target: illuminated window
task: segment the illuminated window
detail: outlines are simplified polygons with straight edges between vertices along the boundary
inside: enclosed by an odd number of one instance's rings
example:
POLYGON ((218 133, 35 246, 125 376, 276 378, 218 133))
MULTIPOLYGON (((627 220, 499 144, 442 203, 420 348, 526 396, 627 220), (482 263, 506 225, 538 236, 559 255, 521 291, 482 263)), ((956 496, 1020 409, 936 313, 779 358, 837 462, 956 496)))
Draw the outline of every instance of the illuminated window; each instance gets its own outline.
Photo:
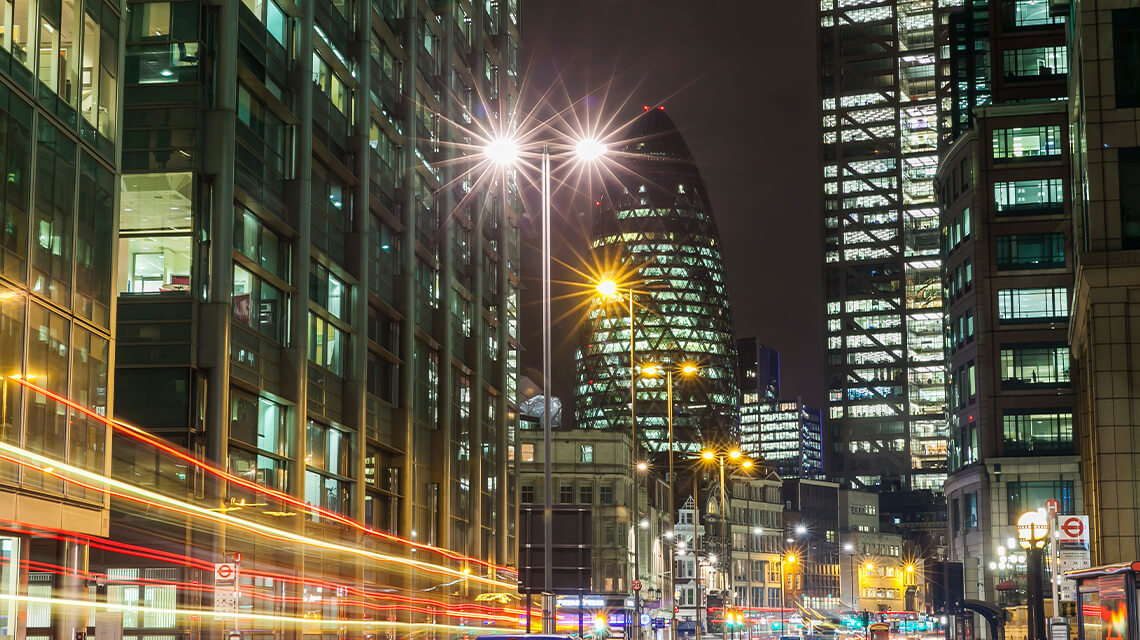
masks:
POLYGON ((993 130, 993 159, 998 160, 1013 160, 1051 156, 1059 156, 1061 152, 1061 134, 1059 125, 1020 127, 993 130))

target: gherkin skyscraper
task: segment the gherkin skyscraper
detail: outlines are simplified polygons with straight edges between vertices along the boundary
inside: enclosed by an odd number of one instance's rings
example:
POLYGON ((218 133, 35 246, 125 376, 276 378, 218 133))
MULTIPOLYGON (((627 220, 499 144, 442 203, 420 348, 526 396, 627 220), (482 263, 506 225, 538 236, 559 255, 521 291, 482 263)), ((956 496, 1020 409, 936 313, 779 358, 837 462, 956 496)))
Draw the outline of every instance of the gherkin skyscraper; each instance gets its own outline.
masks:
MULTIPOLYGON (((606 185, 594 211, 592 247, 600 262, 611 265, 633 282, 633 353, 631 358, 629 286, 621 286, 613 297, 594 302, 579 337, 576 366, 575 417, 579 429, 631 429, 630 368, 653 364, 676 367, 692 362, 701 368, 695 375, 674 375, 674 431, 675 451, 697 451, 702 443, 719 442, 735 437, 738 426, 738 390, 735 374, 736 351, 720 242, 705 186, 685 141, 662 107, 647 109, 630 124, 618 153, 624 170, 606 185)), ((638 441, 651 452, 666 451, 668 444, 666 388, 665 378, 637 375, 635 401, 638 441)))

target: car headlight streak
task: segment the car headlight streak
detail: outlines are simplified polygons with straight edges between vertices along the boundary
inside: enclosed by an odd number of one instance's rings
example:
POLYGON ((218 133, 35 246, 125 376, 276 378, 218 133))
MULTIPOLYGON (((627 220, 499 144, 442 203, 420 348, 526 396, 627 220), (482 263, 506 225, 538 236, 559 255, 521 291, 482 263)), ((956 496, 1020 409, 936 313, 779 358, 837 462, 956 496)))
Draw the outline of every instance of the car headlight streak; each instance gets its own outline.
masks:
POLYGON ((374 536, 441 555, 449 559, 485 567, 510 574, 517 574, 517 570, 493 564, 483 560, 454 553, 444 549, 406 539, 366 527, 342 515, 309 504, 290 495, 266 487, 246 479, 225 472, 155 438, 138 427, 102 416, 90 409, 41 387, 20 376, 7 376, 12 380, 38 393, 65 404, 69 407, 118 431, 146 443, 225 481, 238 485, 288 504, 374 536))
POLYGON ((146 503, 193 517, 201 518, 241 529, 260 536, 341 552, 381 562, 395 563, 430 573, 468 580, 503 589, 517 589, 517 584, 504 582, 435 564, 325 541, 261 524, 214 511, 169 497, 99 474, 84 470, 7 443, 0 442, 0 451, 9 455, 3 456, 16 463, 85 487, 112 495, 146 503), (88 484, 74 478, 81 478, 104 486, 88 484))

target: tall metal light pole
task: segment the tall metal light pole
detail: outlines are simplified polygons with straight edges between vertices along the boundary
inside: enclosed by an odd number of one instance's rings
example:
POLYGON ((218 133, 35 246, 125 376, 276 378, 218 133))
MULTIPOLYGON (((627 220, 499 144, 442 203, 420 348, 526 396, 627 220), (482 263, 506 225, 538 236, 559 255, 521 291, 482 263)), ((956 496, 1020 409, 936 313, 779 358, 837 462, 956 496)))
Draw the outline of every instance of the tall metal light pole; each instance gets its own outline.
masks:
MULTIPOLYGON (((673 443, 674 439, 674 412, 673 366, 657 365, 647 365, 641 369, 643 375, 654 376, 659 375, 663 369, 666 377, 667 405, 668 452, 668 503, 670 515, 670 522, 675 526, 675 483, 673 443)), ((668 572, 669 580, 671 611, 671 637, 676 639, 676 601, 675 578, 673 565, 676 553, 676 536, 674 531, 672 550, 673 559, 670 563, 668 572)), ((686 363, 679 366, 678 370, 683 375, 695 375, 699 370, 698 364, 686 363)), ((694 490, 694 504, 696 504, 696 495, 694 490)))
POLYGON ((721 563, 723 577, 722 582, 723 607, 722 618, 722 640, 727 640, 727 611, 731 602, 733 591, 730 584, 731 558, 727 529, 728 519, 728 507, 725 490, 725 479, 724 470, 726 464, 735 464, 744 469, 748 469, 753 466, 753 462, 743 456, 739 449, 723 450, 708 448, 701 452, 700 458, 708 462, 716 462, 719 468, 722 554, 721 563))
MULTIPOLYGON (((542 265, 541 274, 543 404, 544 458, 544 579, 543 602, 543 633, 555 634, 555 605, 552 576, 552 482, 551 341, 552 325, 551 302, 551 171, 549 143, 541 146, 540 172, 542 265)), ((487 141, 483 148, 483 158, 501 169, 516 169, 521 163, 522 150, 519 139, 513 135, 505 135, 487 141)), ((574 142, 573 154, 579 161, 592 162, 607 152, 605 144, 590 137, 574 142)))

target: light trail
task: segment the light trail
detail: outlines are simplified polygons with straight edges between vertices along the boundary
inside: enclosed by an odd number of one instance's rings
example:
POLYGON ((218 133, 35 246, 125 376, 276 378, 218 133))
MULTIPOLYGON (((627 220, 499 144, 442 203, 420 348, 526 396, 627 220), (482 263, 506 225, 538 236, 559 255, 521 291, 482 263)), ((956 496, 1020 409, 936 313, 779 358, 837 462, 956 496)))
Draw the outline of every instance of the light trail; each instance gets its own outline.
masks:
MULTIPOLYGON (((298 578, 291 575, 248 569, 242 569, 241 574, 307 587, 327 588, 331 590, 341 590, 365 598, 438 608, 449 608, 458 617, 474 614, 506 615, 515 616, 525 613, 523 609, 507 607, 494 607, 472 603, 451 603, 372 590, 324 580, 298 578)), ((213 571, 213 564, 191 557, 132 544, 117 542, 58 529, 37 526, 33 527, 0 526, 0 531, 26 534, 32 529, 39 538, 59 540, 80 538, 90 546, 115 553, 163 561, 176 565, 208 571, 213 571)), ((103 574, 75 571, 46 563, 23 560, 20 564, 60 568, 67 574, 106 577, 108 581, 122 581, 103 574)), ((150 582, 213 588, 201 583, 181 583, 140 577, 133 580, 140 582, 150 582)), ((20 524, 15 521, 0 520, 12 524, 20 524)), ((0 560, 0 567, 7 562, 0 560)))
POLYGON ((338 522, 373 536, 439 554, 453 560, 474 564, 517 576, 517 570, 487 562, 483 560, 455 553, 448 550, 417 542, 367 527, 344 516, 307 503, 294 497, 229 473, 194 457, 185 451, 158 440, 139 427, 103 416, 65 397, 38 386, 20 376, 6 376, 32 390, 64 404, 120 432, 131 436, 193 465, 219 478, 282 501, 304 510, 338 522))
MULTIPOLYGON (((336 597, 337 606, 356 608, 363 611, 384 612, 403 612, 462 619, 475 617, 503 622, 517 622, 518 615, 507 610, 474 605, 485 610, 468 610, 464 608, 472 605, 451 605, 425 600, 428 606, 394 605, 381 605, 359 599, 336 597)), ((187 582, 140 577, 113 576, 105 573, 78 571, 59 565, 35 561, 25 560, 18 564, 42 573, 79 576, 86 579, 102 581, 109 586, 162 586, 171 587, 185 592, 214 593, 216 587, 199 582, 187 582)), ((302 604, 309 601, 304 595, 282 596, 264 592, 267 588, 254 585, 240 589, 243 594, 262 602, 282 604, 302 604)), ((0 567, 8 563, 0 559, 0 567)), ((346 593, 353 591, 346 588, 346 593)))
POLYGON ((238 518, 225 513, 220 513, 153 492, 112 478, 78 468, 7 443, 0 442, 0 450, 18 457, 0 455, 4 459, 78 485, 110 495, 237 528, 264 537, 358 556, 382 562, 389 562, 439 575, 445 575, 504 589, 516 589, 518 584, 499 581, 448 567, 325 541, 238 518), (102 483, 107 487, 90 485, 61 474, 60 470, 91 481, 102 483))
POLYGON ((369 627, 383 627, 413 630, 440 630, 466 632, 482 630, 488 633, 517 633, 517 629, 506 629, 499 627, 479 625, 454 625, 434 623, 419 623, 372 619, 355 620, 310 618, 249 612, 229 613, 220 613, 205 609, 162 608, 123 604, 8 594, 0 594, 0 601, 7 601, 100 610, 163 615, 198 617, 224 621, 237 619, 255 621, 290 623, 305 625, 369 627))

